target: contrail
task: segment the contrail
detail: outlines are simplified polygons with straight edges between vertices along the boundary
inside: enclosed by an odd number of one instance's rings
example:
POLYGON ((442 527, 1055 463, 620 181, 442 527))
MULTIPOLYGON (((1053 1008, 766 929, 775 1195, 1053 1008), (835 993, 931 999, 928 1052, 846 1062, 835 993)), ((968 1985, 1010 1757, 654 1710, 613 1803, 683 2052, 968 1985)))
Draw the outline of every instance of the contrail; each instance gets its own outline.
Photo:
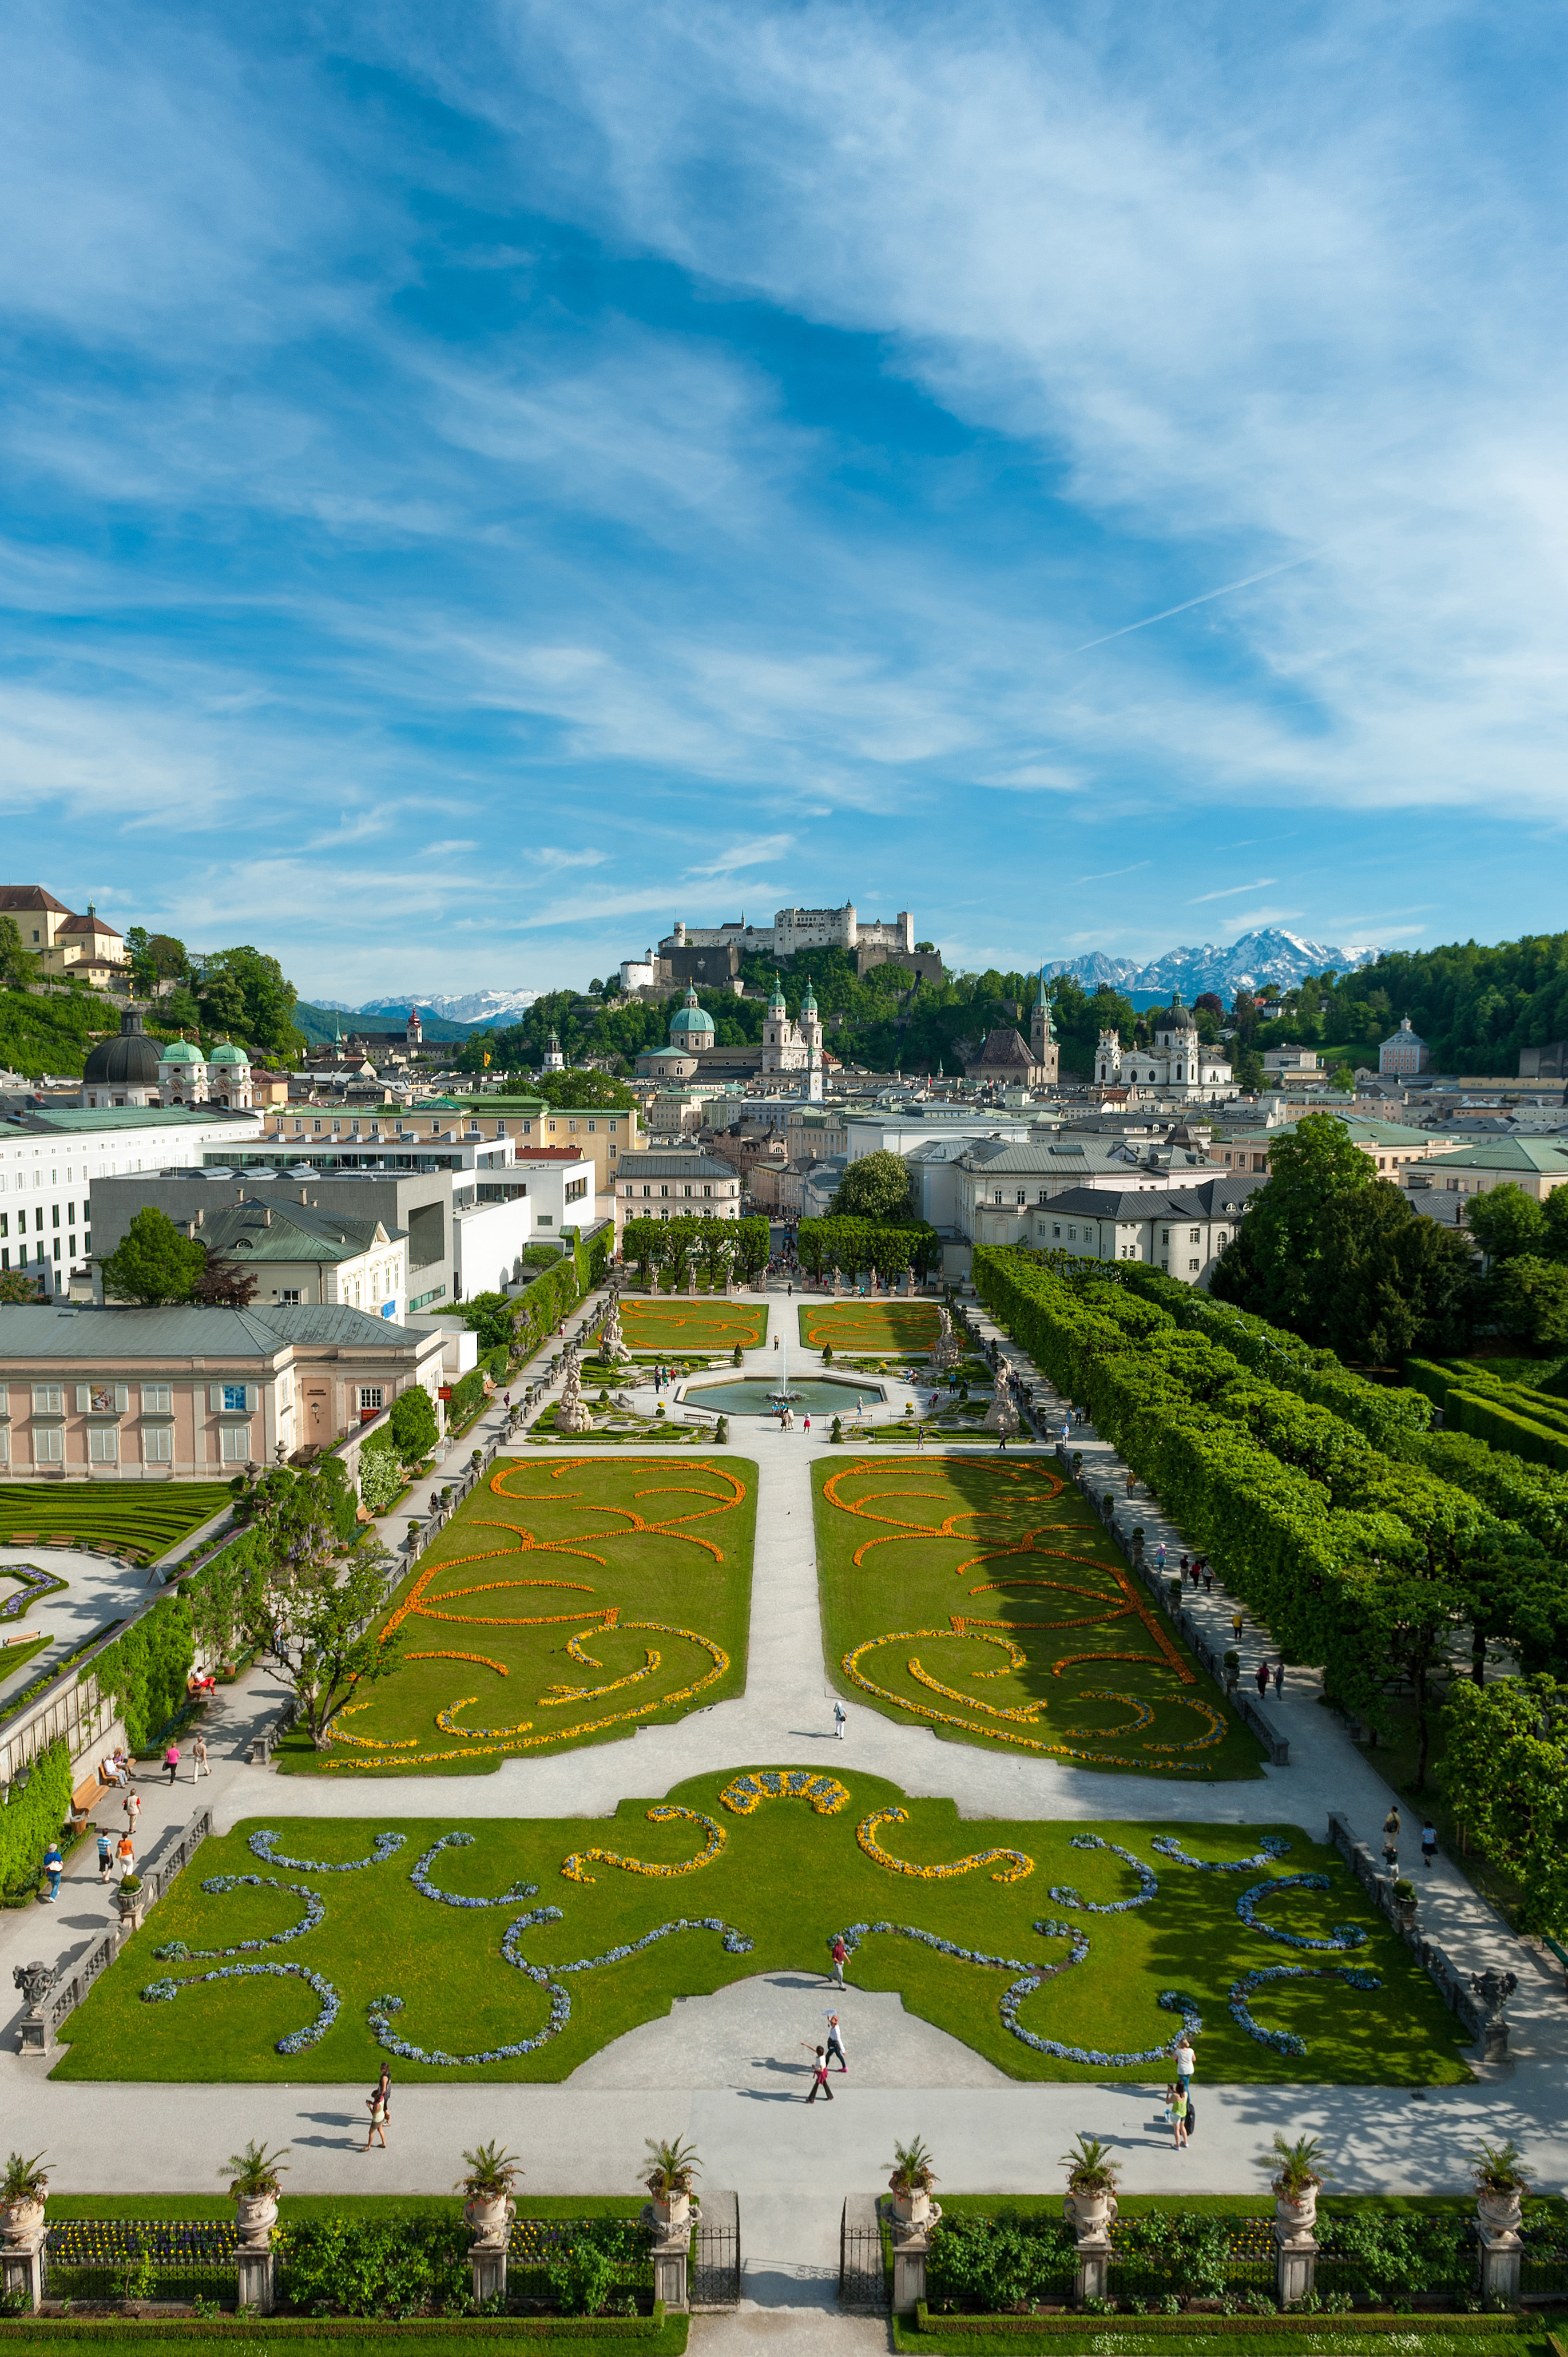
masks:
POLYGON ((1090 651, 1122 636, 1174 617, 1200 605, 1263 581, 1315 560, 1326 551, 1320 549, 1266 570, 1223 586, 1092 640, 1069 651, 1075 653, 1090 651))

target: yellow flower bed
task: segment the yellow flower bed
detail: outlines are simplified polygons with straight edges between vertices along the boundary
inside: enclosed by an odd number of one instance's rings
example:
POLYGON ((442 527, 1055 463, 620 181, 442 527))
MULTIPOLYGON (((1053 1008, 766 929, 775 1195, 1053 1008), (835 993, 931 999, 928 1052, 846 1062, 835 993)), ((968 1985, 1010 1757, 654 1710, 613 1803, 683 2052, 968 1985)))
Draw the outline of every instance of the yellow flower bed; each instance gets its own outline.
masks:
POLYGON ((903 1807, 889 1807, 869 1813, 856 1827, 856 1843, 865 1855, 885 1869, 926 1880, 949 1879, 1001 1860, 1011 1861, 1009 1870, 993 1874, 991 1879, 1001 1884, 1023 1879, 1035 1870, 1035 1860, 1021 1851, 1009 1848, 992 1848, 950 1863, 918 1866, 893 1856, 876 1841, 877 1829, 884 1824, 908 1822, 909 1812, 903 1807))
POLYGON ((648 1809, 648 1820, 656 1823, 684 1819, 705 1827, 708 1837, 704 1849, 693 1859, 668 1864, 652 1863, 598 1847, 572 1854, 564 1862, 560 1870, 564 1878, 582 1884, 593 1885, 596 1878, 584 1870, 589 1860, 610 1865, 634 1874, 666 1878, 691 1874, 713 1862, 725 1848, 728 1836, 722 1824, 700 1812, 668 1803, 648 1809))

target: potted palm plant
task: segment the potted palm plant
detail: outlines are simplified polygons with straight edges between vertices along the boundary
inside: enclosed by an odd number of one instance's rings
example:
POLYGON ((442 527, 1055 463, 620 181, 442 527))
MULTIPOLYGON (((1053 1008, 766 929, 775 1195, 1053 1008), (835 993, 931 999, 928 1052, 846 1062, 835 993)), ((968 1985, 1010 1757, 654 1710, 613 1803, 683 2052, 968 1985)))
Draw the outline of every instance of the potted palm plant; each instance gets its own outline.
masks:
POLYGON ((270 2153, 264 2146, 252 2140, 240 2154, 231 2156, 225 2167, 234 2173, 229 2190, 237 2205, 237 2226, 241 2242, 259 2242, 266 2237, 276 2222, 285 2154, 289 2147, 270 2153))
POLYGON ((1271 2151, 1263 2165, 1272 2170, 1271 2186, 1276 2196, 1276 2217, 1292 2234, 1310 2233, 1316 2222, 1317 2191, 1329 2175, 1321 2163, 1321 2149, 1317 2140, 1306 2136, 1289 2143, 1276 2131, 1271 2151))
POLYGON ((918 2136, 908 2145, 895 2143, 895 2158, 888 2182, 894 2200, 895 2218, 904 2224, 924 2223, 931 2212, 931 2189, 938 2180, 931 2164, 931 2155, 918 2136))
POLYGON ((0 2184, 0 2232, 12 2240, 21 2240, 30 2235, 42 2222, 48 2181, 42 2153, 28 2159, 15 2151, 9 2155, 0 2184))
POLYGON ((1530 2184, 1530 2173, 1522 2164, 1516 2146, 1511 2140, 1498 2147, 1478 2143, 1470 2156, 1477 2193, 1479 2222, 1484 2230, 1494 2235, 1517 2231, 1520 2222, 1522 2198, 1530 2184))
POLYGON ((690 2220, 693 2180, 700 2172, 700 2162, 694 2147, 677 2141, 668 2141, 646 2139, 645 2185, 650 2196, 657 2225, 667 2233, 677 2232, 690 2220))
POLYGON ((1109 2147, 1098 2138, 1079 2135, 1074 2148, 1061 2158, 1068 2173, 1068 2204, 1079 2234, 1103 2233, 1109 2217, 1115 2215, 1115 2190, 1120 2172, 1119 2166, 1111 2159, 1109 2147))
POLYGON ((462 2155, 467 2169, 456 2187, 467 2194, 463 2218, 483 2241, 498 2240, 512 2206, 510 2198, 516 2179, 522 2174, 518 2159, 496 2142, 489 2142, 462 2155))

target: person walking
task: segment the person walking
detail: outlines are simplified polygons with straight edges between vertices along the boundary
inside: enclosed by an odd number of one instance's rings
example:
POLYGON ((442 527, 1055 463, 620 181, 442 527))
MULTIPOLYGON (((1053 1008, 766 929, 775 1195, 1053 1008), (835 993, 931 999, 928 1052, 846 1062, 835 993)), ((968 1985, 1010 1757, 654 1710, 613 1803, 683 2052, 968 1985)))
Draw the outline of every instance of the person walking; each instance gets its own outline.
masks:
POLYGON ((1423 1823, 1421 1835, 1421 1846, 1423 1868, 1430 1869, 1437 1845, 1436 1829, 1428 1818, 1423 1823))
POLYGON ((385 2126, 390 2115, 391 2081, 388 2067, 384 2062, 377 2084, 367 2100, 370 2118, 365 2151, 369 2153, 373 2140, 379 2136, 382 2150, 386 2149, 385 2126))
POLYGON ((120 1838, 116 1849, 116 1862, 122 1877, 133 1875, 135 1870, 134 1835, 128 1827, 126 1831, 120 1838))
POLYGON ((812 2084, 806 2099, 808 2104, 813 2103, 820 2092, 831 2103, 834 2098, 828 2083, 826 2053, 823 2045, 818 2044, 812 2049, 809 2041, 800 2041, 814 2058, 811 2065, 812 2084))
POLYGON ((1187 1582, 1189 1567, 1189 1556, 1184 1552, 1179 1557, 1178 1569, 1180 1578, 1184 1590, 1187 1582))
POLYGON ((1212 1568, 1205 1558, 1203 1568, 1203 1582, 1205 1594, 1211 1594, 1213 1587, 1213 1575, 1212 1568))
POLYGON ((847 2059, 843 2043, 841 2018, 837 2011, 829 2011, 826 2017, 828 2024, 827 2040, 827 2058, 830 2062, 834 2053, 838 2057, 843 2073, 847 2075, 847 2059))
POLYGON ((1241 1607, 1236 1607, 1231 1617, 1231 1624, 1234 1641, 1239 1644, 1244 1628, 1244 1614, 1241 1607))
POLYGON ((1266 1656, 1259 1661, 1255 1674, 1255 1678, 1260 1700, 1266 1699, 1269 1682, 1269 1663, 1266 1656))
POLYGON ((123 1804, 127 1824, 127 1831, 134 1837, 138 1824, 142 1803, 139 1795, 133 1791, 128 1791, 123 1804))
POLYGON ((834 1697, 832 1712, 835 1738, 843 1740, 847 1715, 841 1698, 834 1697))
POLYGON ((164 1760, 164 1765, 167 1773, 168 1784, 172 1788, 177 1781, 181 1754, 177 1744, 171 1741, 166 1749, 164 1760))
POLYGON ((107 1884, 113 1861, 113 1845, 111 1835, 105 1828, 99 1827, 97 1836, 98 1859, 101 1884, 107 1884))
POLYGON ((833 1970, 833 1985, 842 1989, 844 1986, 844 1966, 847 1960, 847 1946, 840 1933, 834 1936, 831 1945, 831 1955, 833 1970))
POLYGON ((1165 1543, 1161 1540, 1155 1550, 1155 1561, 1157 1571, 1163 1575, 1167 1558, 1167 1550, 1165 1543))
POLYGON ((1184 2030, 1178 2038, 1173 2055, 1178 2088, 1186 2093, 1196 2072, 1196 2056, 1187 2033, 1184 2030))
POLYGON ((63 1868, 63 1857, 57 1841, 51 1839, 43 1858, 43 1869, 48 1876, 49 1887, 47 1896, 41 1896, 40 1903, 54 1903, 57 1899, 63 1868))
POLYGON ((803 1430, 808 1437, 811 1430, 811 1417, 808 1410, 803 1415, 803 1430))
POLYGON ((211 1773, 204 1735, 199 1731, 194 1739, 192 1753, 192 1780, 194 1785, 204 1773, 210 1778, 211 1773))
POLYGON ((1398 1846, 1401 1830, 1401 1820, 1396 1807, 1391 1807, 1382 1824, 1383 1846, 1382 1852, 1385 1866, 1391 1874, 1397 1872, 1398 1861, 1398 1846))
POLYGON ((1276 1700, 1282 1699, 1284 1679, 1284 1663, 1282 1656, 1276 1659, 1273 1674, 1273 1683, 1276 1700))

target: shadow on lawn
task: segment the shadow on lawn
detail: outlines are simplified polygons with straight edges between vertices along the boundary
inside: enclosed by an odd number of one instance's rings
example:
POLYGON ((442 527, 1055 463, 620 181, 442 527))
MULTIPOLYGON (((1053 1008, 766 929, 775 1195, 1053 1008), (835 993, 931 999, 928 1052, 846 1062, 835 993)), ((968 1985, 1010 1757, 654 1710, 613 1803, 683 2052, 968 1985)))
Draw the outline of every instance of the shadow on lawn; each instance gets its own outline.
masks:
POLYGON ((832 1469, 823 1504, 827 1531, 850 1555, 865 1547, 863 1565, 836 1576, 865 1589, 864 1613, 856 1612, 854 1642, 875 1634, 878 1614, 888 1628, 942 1631, 956 1614, 974 1631, 927 1637, 918 1649, 922 1670, 952 1695, 922 1686, 907 1669, 909 1648, 889 1646, 861 1656, 860 1671, 920 1714, 976 1702, 972 1725, 1004 1742, 1006 1730, 983 1709, 1045 1701, 1052 1709, 1019 1732, 1105 1748, 1105 1765, 1131 1764, 1145 1773, 1260 1774, 1262 1749, 1226 1706, 1075 1489, 1046 1459, 933 1455, 920 1459, 846 1460, 832 1469), (1205 1715, 1178 1706, 1201 1700, 1225 1722, 1224 1745, 1197 1747, 1208 1729, 1205 1715), (1132 1726, 1126 1702, 1082 1691, 1101 1682, 1133 1701, 1132 1726), (1010 1667, 1003 1645, 1009 1639, 1024 1652, 1023 1665, 1010 1667), (1159 1710, 1155 1721, 1135 1722, 1148 1705, 1159 1710))

